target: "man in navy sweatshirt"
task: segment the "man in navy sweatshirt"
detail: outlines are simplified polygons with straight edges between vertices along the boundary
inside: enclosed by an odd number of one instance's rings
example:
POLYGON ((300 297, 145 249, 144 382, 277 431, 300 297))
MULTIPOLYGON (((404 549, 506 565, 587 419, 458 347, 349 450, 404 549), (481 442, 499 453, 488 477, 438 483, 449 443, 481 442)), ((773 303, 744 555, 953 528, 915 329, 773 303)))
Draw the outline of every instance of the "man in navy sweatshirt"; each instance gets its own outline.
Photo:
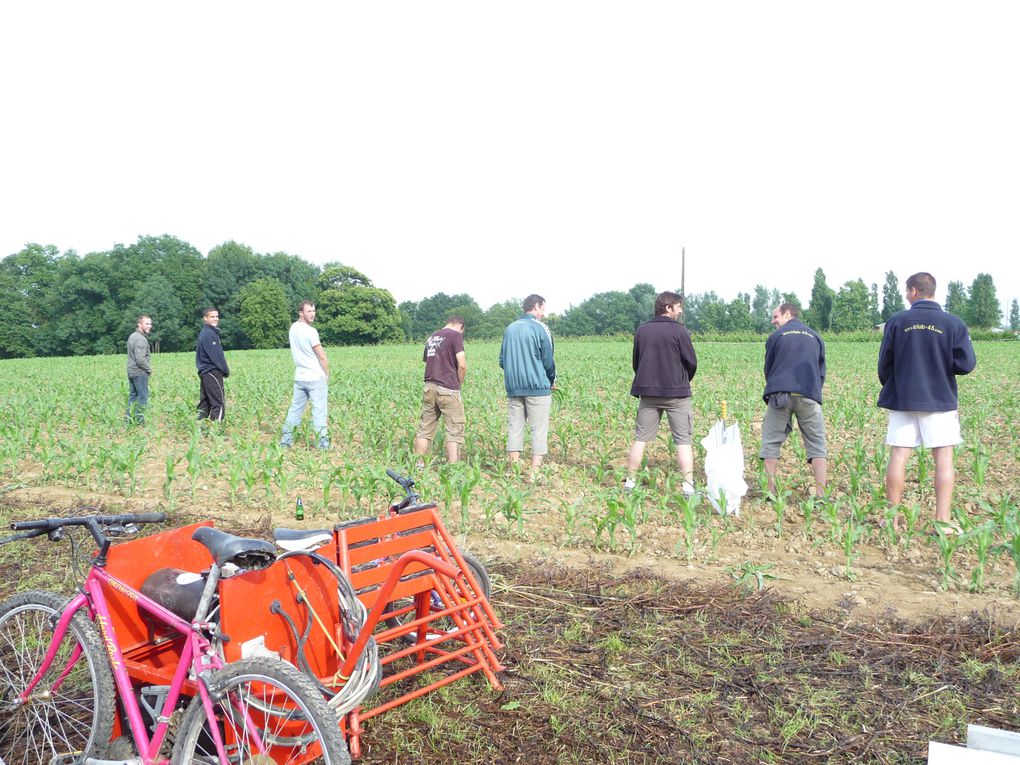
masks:
POLYGON ((930 273, 921 272, 907 278, 905 296, 911 307, 892 316, 886 323, 878 360, 878 376, 882 386, 877 406, 890 410, 887 437, 891 450, 886 476, 886 497, 891 505, 900 505, 904 489, 906 461, 914 448, 921 445, 931 449, 935 463, 936 520, 949 525, 954 484, 953 447, 962 441, 960 433, 956 376, 969 374, 975 367, 976 359, 967 327, 961 319, 943 310, 933 299, 937 283, 930 273))
POLYGON ((666 291, 656 296, 654 318, 640 325, 635 331, 632 355, 632 367, 635 374, 630 393, 639 399, 634 438, 628 456, 628 474, 623 487, 629 491, 636 486, 636 473, 640 469, 647 443, 655 440, 662 415, 666 413, 676 450, 677 464, 683 480, 682 491, 687 496, 694 494, 693 475, 693 423, 691 382, 697 371, 697 359, 688 330, 679 321, 683 308, 683 299, 678 293, 666 291))
POLYGON ((210 307, 205 309, 203 316, 204 325, 199 333, 196 348, 196 365, 200 381, 200 400, 198 406, 198 420, 208 419, 216 421, 223 421, 225 412, 225 402, 224 379, 229 376, 229 371, 220 340, 220 333, 218 329, 219 314, 217 309, 210 307))
POLYGON ((763 460, 770 495, 776 492, 776 476, 781 446, 792 431, 792 418, 796 417, 808 461, 814 474, 816 496, 824 495, 827 479, 827 457, 824 418, 822 410, 822 390, 826 374, 825 346, 818 333, 799 320, 799 308, 793 303, 784 303, 773 311, 772 324, 776 329, 766 340, 764 370, 766 384, 762 399, 768 404, 762 426, 762 445, 760 455, 763 460))

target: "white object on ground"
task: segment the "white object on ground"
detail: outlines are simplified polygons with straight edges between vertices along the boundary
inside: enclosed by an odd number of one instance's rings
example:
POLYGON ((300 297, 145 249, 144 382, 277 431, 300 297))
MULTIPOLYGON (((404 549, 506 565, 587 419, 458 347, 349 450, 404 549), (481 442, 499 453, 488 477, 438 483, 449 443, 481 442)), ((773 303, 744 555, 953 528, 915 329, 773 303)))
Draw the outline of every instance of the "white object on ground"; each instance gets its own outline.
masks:
POLYGON ((725 513, 739 515, 741 498, 746 494, 748 487, 743 477, 744 461, 740 432, 738 423, 727 426, 720 420, 715 423, 701 442, 706 451, 705 462, 705 469, 707 480, 707 497, 717 512, 724 512, 720 496, 725 497, 725 513))

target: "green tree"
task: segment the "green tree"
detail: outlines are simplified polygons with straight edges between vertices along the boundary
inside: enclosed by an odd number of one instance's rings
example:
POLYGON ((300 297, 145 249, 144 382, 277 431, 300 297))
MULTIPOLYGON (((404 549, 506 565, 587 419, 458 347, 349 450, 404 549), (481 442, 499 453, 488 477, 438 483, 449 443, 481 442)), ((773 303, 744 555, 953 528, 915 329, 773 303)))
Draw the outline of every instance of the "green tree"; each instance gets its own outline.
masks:
POLYGON ((638 311, 638 307, 630 293, 616 291, 595 294, 577 306, 573 306, 566 311, 557 323, 557 332, 565 336, 598 335, 616 334, 633 332, 638 311))
POLYGON ((441 292, 423 299, 416 304, 412 304, 413 310, 410 323, 411 327, 411 338, 418 340, 426 338, 444 325, 447 317, 454 314, 461 315, 467 320, 468 316, 463 316, 464 311, 481 318, 481 310, 473 298, 466 294, 449 295, 441 292))
POLYGON ((754 332, 761 333, 769 332, 772 328, 771 323, 772 311, 782 302, 779 298, 776 290, 770 291, 760 284, 755 286, 754 294, 751 304, 751 328, 754 332))
POLYGON ((840 332, 867 330, 872 327, 871 318, 871 299, 868 288, 861 278, 853 281, 848 281, 840 289, 833 301, 830 326, 831 331, 840 332))
POLYGON ((991 274, 979 273, 973 281, 968 302, 967 321, 971 326, 978 328, 991 328, 998 327, 1002 314, 1000 304, 996 296, 996 290, 991 274))
POLYGON ((48 301, 57 274, 59 254, 55 246, 49 245, 28 244, 22 250, 3 259, 0 263, 0 295, 4 296, 0 304, 0 358, 35 356, 42 352, 39 345, 42 327, 50 319, 48 301))
POLYGON ((59 260, 55 279, 47 297, 47 320, 41 333, 39 346, 41 355, 82 355, 119 352, 124 338, 120 338, 125 306, 116 296, 111 259, 107 253, 93 253, 80 258, 71 250, 59 260))
POLYGON ((287 345, 291 311, 285 288, 280 281, 271 277, 264 277, 244 286, 239 292, 240 315, 239 320, 241 327, 255 348, 260 349, 282 348, 287 345))
POLYGON ((657 293, 653 285, 646 283, 637 283, 628 292, 635 305, 634 326, 649 320, 654 316, 654 306, 657 293))
POLYGON ((1010 325, 1010 329, 1015 332, 1020 330, 1020 304, 1017 299, 1014 298, 1011 303, 1009 319, 1010 325))
POLYGON ((190 317, 185 317, 183 305, 168 279, 160 273, 153 273, 144 282, 135 295, 134 302, 123 315, 118 335, 122 345, 136 325, 137 316, 144 313, 152 317, 153 327, 148 339, 154 350, 158 352, 172 349, 181 350, 194 344, 198 331, 190 317))
POLYGON ((491 339, 501 338, 506 327, 522 315, 522 299, 510 299, 493 305, 484 312, 477 334, 472 334, 472 337, 491 339))
POLYGON ((946 299, 945 310, 969 322, 967 315, 968 309, 968 299, 966 289, 961 281, 950 281, 947 287, 947 295, 946 299))
POLYGON ((891 316, 900 311, 904 310, 905 306, 903 297, 896 274, 892 271, 888 271, 885 276, 885 281, 883 287, 882 294, 883 304, 882 302, 881 321, 886 322, 891 316))
POLYGON ((233 241, 228 241, 213 248, 208 255, 202 286, 203 306, 216 306, 221 316, 219 326, 223 347, 235 349, 250 347, 250 342, 241 325, 240 314, 239 293, 242 287, 259 278, 258 258, 250 247, 233 241))
POLYGON ((726 305, 724 331, 749 331, 752 325, 751 306, 751 298, 749 294, 745 293, 738 293, 737 297, 735 298, 726 305))
MULTIPOLYGON (((796 306, 800 312, 803 308, 803 307, 798 297, 795 293, 782 293, 777 304, 788 303, 796 306)), ((778 296, 778 291, 774 290, 773 294, 778 296)))
MULTIPOLYGON (((191 326, 200 319, 204 303, 202 286, 205 278, 206 263, 201 253, 193 246, 171 235, 143 236, 130 246, 117 245, 108 253, 109 265, 109 290, 111 297, 122 306, 135 303, 138 292, 151 276, 158 274, 164 278, 181 303, 185 323, 191 326)), ((191 349, 192 339, 190 332, 177 338, 163 337, 162 350, 167 351, 191 349)))
POLYGON ((819 267, 814 274, 814 280, 808 309, 805 313, 805 322, 819 331, 824 331, 830 329, 835 296, 835 292, 827 285, 824 271, 819 267))
POLYGON ((872 327, 877 326, 881 321, 881 315, 879 305, 878 288, 877 283, 872 283, 869 295, 870 322, 872 327))
POLYGON ((368 277, 355 269, 335 262, 324 267, 318 280, 319 294, 317 300, 317 320, 320 336, 325 344, 356 345, 372 344, 403 339, 402 318, 391 293, 384 289, 374 287, 368 277))

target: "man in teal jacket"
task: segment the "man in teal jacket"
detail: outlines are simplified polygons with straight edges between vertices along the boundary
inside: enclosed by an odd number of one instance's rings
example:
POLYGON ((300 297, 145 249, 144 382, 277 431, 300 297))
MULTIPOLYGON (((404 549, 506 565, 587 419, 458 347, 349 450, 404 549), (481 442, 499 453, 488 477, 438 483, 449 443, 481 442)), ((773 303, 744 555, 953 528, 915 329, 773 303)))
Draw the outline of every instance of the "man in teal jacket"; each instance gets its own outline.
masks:
POLYGON ((533 478, 547 451, 547 447, 551 394, 555 386, 555 368, 552 336, 547 326, 541 321, 545 315, 545 298, 533 293, 523 301, 523 315, 505 329, 501 348, 499 363, 504 372, 504 379, 508 400, 508 429, 507 450, 511 463, 517 463, 523 450, 525 425, 531 429, 531 463, 533 478))

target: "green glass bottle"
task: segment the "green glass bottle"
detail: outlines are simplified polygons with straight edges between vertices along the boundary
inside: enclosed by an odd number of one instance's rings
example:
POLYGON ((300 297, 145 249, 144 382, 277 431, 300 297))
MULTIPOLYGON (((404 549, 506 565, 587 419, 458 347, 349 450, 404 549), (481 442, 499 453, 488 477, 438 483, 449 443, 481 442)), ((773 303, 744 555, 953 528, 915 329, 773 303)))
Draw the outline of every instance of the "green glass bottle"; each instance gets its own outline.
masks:
POLYGON ((304 509, 302 500, 299 496, 296 503, 295 516, 295 520, 304 520, 304 509))

